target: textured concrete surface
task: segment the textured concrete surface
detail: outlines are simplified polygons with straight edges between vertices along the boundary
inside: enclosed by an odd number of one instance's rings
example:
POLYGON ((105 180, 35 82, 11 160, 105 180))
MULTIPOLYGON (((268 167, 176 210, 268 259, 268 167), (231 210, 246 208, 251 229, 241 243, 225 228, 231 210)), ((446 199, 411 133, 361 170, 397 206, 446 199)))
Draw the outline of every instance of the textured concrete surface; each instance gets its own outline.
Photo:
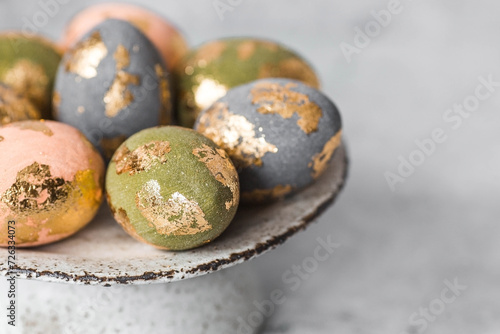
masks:
MULTIPOLYGON (((500 189, 499 126, 500 87, 496 87, 459 126, 458 120, 446 122, 443 118, 455 104, 475 102, 471 97, 480 83, 479 76, 500 81, 500 44, 498 40, 500 5, 492 0, 478 2, 449 0, 438 1, 424 0, 417 1, 401 0, 402 7, 387 26, 348 63, 340 48, 342 42, 353 44, 356 26, 362 29, 373 19, 371 12, 387 9, 389 1, 283 1, 242 1, 220 19, 211 1, 150 1, 142 2, 175 21, 188 36, 191 46, 221 36, 252 35, 276 39, 299 51, 314 64, 322 79, 324 90, 337 104, 343 115, 345 133, 348 138, 352 162, 350 181, 340 201, 315 225, 269 254, 250 263, 260 275, 268 296, 274 288, 284 291, 287 299, 267 318, 264 334, 341 333, 388 333, 491 334, 500 332, 500 289, 498 285, 500 252, 500 209, 498 205, 500 189), (415 171, 392 191, 384 177, 385 172, 397 172, 399 155, 407 159, 417 147, 415 140, 429 139, 435 129, 441 129, 446 137, 415 171), (329 236, 340 246, 324 262, 310 261, 318 244, 317 238, 329 236), (442 291, 456 280, 464 289, 442 295, 442 291), (294 264, 301 272, 302 278, 292 271, 294 264)), ((37 1, 2 0, 0 4, 0 28, 22 27, 24 18, 30 19, 41 8, 37 1)), ((86 4, 72 0, 62 7, 40 30, 57 38, 67 19, 86 4)))

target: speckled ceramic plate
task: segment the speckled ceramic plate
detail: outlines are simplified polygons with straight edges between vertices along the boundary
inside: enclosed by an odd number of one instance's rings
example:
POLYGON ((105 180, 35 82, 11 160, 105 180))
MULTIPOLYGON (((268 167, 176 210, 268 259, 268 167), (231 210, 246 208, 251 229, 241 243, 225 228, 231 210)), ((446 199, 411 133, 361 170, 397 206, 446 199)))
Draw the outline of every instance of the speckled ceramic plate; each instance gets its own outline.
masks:
MULTIPOLYGON (((90 225, 75 235, 63 241, 46 246, 30 249, 17 249, 16 258, 16 270, 21 278, 27 278, 45 281, 100 285, 125 284, 143 284, 175 281, 201 275, 222 269, 256 257, 284 242, 288 238, 305 227, 322 213, 334 200, 344 184, 347 173, 347 157, 345 148, 341 147, 336 152, 327 170, 316 183, 289 199, 266 206, 248 208, 241 207, 229 228, 214 242, 193 250, 181 252, 162 251, 136 241, 126 234, 113 219, 107 206, 103 205, 98 215, 90 225)), ((0 274, 7 274, 7 256, 1 256, 0 274)))

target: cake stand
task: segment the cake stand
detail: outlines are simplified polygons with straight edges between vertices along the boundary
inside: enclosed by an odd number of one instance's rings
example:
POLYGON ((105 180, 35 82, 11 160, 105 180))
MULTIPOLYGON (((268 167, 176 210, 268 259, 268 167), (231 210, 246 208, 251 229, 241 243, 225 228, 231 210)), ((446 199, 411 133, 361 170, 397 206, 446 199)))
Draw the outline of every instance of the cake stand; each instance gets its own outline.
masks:
MULTIPOLYGON (((92 333, 232 333, 256 333, 269 314, 259 303, 270 298, 260 294, 258 274, 247 265, 237 266, 228 270, 220 271, 256 257, 274 248, 315 220, 324 210, 332 204, 344 185, 348 168, 346 149, 342 145, 335 153, 326 171, 314 184, 288 199, 264 206, 254 207, 240 207, 234 220, 225 232, 213 242, 197 249, 179 252, 162 251, 136 241, 126 234, 114 221, 107 206, 103 205, 95 219, 84 229, 72 237, 50 245, 31 249, 17 249, 14 269, 8 270, 6 251, 0 262, 0 274, 17 276, 17 304, 16 327, 0 324, 0 333, 61 333, 65 334, 92 333), (198 277, 209 273, 214 273, 205 277, 198 277)), ((0 286, 4 292, 8 288, 4 279, 0 286)))

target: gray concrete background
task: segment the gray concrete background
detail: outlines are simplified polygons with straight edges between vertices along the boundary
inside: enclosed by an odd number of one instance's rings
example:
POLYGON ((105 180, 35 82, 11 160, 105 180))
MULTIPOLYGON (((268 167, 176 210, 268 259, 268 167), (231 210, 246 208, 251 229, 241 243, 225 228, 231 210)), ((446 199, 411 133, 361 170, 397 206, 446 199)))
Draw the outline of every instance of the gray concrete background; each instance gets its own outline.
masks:
MULTIPOLYGON (((340 48, 342 41, 353 45, 356 27, 362 29, 374 19, 371 12, 386 9, 390 0, 361 0, 285 1, 243 0, 220 18, 211 1, 148 1, 140 2, 170 19, 182 29, 192 46, 217 37, 241 35, 257 36, 275 39, 299 51, 314 65, 322 79, 324 91, 335 101, 342 113, 352 162, 349 182, 341 198, 317 223, 279 248, 250 263, 261 276, 267 295, 275 288, 286 292, 286 299, 267 320, 264 334, 343 333, 420 333, 487 334, 500 333, 500 176, 499 142, 500 138, 500 87, 496 87, 456 129, 443 119, 447 109, 464 102, 473 103, 480 76, 500 82, 500 42, 498 38, 500 5, 492 0, 477 1, 453 0, 401 0, 400 12, 348 63, 340 48), (414 141, 429 138, 435 129, 441 129, 446 137, 415 171, 392 191, 383 175, 387 172, 397 172, 399 155, 407 158, 418 148, 414 141), (319 237, 330 236, 339 246, 331 257, 314 268, 309 266, 319 237), (294 284, 290 283, 290 269, 305 264, 311 272, 294 284), (465 289, 442 296, 442 290, 456 280, 465 289)), ((21 27, 43 8, 38 1, 0 0, 0 29, 21 27)), ((80 9, 96 1, 78 2, 73 0, 61 6, 52 19, 37 28, 52 39, 59 37, 67 20, 80 9)))

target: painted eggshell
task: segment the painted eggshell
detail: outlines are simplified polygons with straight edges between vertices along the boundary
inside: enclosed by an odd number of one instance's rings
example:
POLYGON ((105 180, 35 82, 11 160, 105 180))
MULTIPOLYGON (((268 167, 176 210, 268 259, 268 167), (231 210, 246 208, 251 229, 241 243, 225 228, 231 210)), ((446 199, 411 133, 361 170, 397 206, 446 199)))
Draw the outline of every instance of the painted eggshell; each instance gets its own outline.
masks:
POLYGON ((17 121, 28 120, 37 120, 41 118, 41 114, 35 106, 25 97, 21 95, 8 86, 0 83, 0 126, 17 121))
POLYGON ((298 81, 286 79, 262 79, 232 89, 199 116, 195 128, 227 151, 238 170, 240 178, 242 202, 253 202, 260 203, 280 198, 299 190, 310 184, 322 174, 335 151, 341 142, 341 118, 335 105, 323 94, 317 90, 298 81))
POLYGON ((226 152, 217 146, 210 140, 193 130, 179 127, 167 126, 144 130, 127 139, 115 153, 107 171, 106 186, 108 201, 115 218, 128 234, 140 241, 148 243, 158 248, 172 250, 184 250, 200 246, 213 240, 222 233, 230 223, 236 212, 239 202, 239 184, 237 172, 226 152))
POLYGON ((54 97, 54 113, 57 120, 74 126, 81 130, 94 145, 109 159, 118 146, 129 136, 143 129, 170 122, 171 104, 171 94, 169 80, 163 61, 155 48, 139 30, 127 22, 113 19, 105 21, 87 34, 71 49, 65 53, 57 74, 54 97))
POLYGON ((170 70, 187 52, 188 46, 182 35, 173 25, 157 14, 139 6, 130 4, 120 3, 106 3, 91 6, 77 14, 71 21, 67 27, 62 43, 63 49, 68 49, 86 33, 93 28, 104 21, 111 18, 124 20, 131 23, 144 33, 153 43, 162 55, 167 65, 170 70))
POLYGON ((61 54, 54 44, 47 40, 38 36, 25 35, 17 32, 0 33, 0 81, 8 85, 21 94, 30 99, 36 108, 42 113, 42 117, 47 119, 51 118, 51 111, 52 95, 55 75, 61 59, 61 54))
POLYGON ((0 246, 11 245, 9 235, 15 234, 15 246, 20 247, 36 246, 54 242, 72 235, 92 220, 102 201, 103 189, 104 162, 99 154, 81 132, 70 126, 57 122, 56 121, 26 121, 11 123, 0 128, 0 246), (15 226, 15 232, 9 231, 15 226))
POLYGON ((312 68, 298 55, 285 47, 273 42, 263 40, 238 38, 211 41, 192 51, 185 57, 176 70, 176 74, 179 78, 178 111, 178 119, 183 126, 192 127, 199 113, 204 109, 208 107, 219 98, 225 95, 228 89, 262 78, 279 77, 300 80, 316 88, 320 87, 318 79, 312 68))

